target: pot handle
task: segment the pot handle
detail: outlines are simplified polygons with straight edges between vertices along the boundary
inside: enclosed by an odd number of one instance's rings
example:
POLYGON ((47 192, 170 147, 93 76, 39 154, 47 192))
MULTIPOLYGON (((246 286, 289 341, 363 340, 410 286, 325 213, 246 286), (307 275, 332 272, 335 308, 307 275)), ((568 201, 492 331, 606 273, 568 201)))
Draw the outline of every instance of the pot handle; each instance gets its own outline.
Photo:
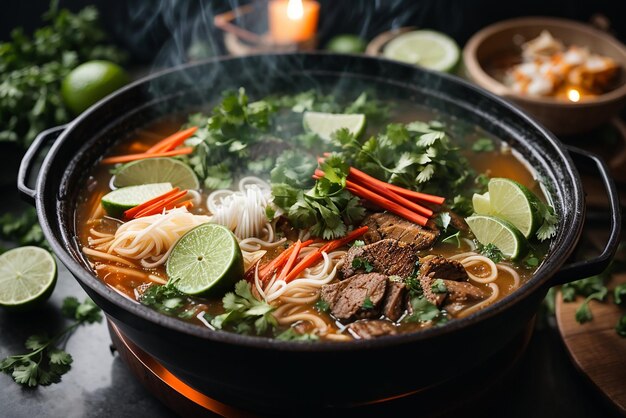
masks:
POLYGON ((31 188, 27 185, 30 175, 33 170, 34 163, 37 161, 40 154, 45 145, 54 140, 63 132, 67 125, 62 125, 45 130, 40 133, 35 139, 26 152, 21 161, 17 178, 17 187, 23 198, 33 205, 35 202, 36 190, 31 188))
POLYGON ((594 154, 578 148, 570 146, 566 146, 566 148, 573 158, 575 162, 585 159, 590 160, 594 163, 599 173, 599 176, 605 188, 609 206, 609 217, 610 229, 609 236, 601 253, 597 256, 589 260, 585 260, 575 261, 562 267, 552 279, 549 284, 551 286, 559 285, 595 275, 599 274, 607 268, 615 253, 619 243, 621 228, 621 210, 619 196, 614 182, 609 174, 609 170, 604 161, 594 154))

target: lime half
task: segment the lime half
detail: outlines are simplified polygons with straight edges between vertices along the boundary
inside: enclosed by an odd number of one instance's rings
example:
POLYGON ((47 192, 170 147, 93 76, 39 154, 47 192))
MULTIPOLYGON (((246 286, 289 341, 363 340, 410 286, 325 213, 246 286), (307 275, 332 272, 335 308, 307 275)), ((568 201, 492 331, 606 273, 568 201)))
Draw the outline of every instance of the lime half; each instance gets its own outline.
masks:
POLYGON ((421 66, 433 70, 448 72, 452 72, 459 60, 460 54, 459 48, 453 39, 439 32, 428 30, 419 30, 405 33, 396 37, 387 44, 383 50, 383 56, 392 59, 421 66))
POLYGON ((356 35, 352 34, 341 34, 334 37, 326 44, 325 49, 337 53, 361 53, 365 51, 367 46, 367 42, 363 39, 356 35))
POLYGON ((244 273, 244 267, 242 254, 236 238, 229 229, 221 225, 205 223, 189 231, 176 243, 166 264, 166 269, 170 282, 181 292, 192 295, 205 293, 214 288, 225 289, 234 285, 236 281, 242 278, 244 273))
POLYGON ((321 138, 327 141, 331 139, 332 134, 338 130, 344 128, 357 137, 363 131, 366 121, 365 115, 361 114, 339 114, 316 112, 308 111, 304 113, 303 120, 304 127, 315 133, 321 138))
POLYGON ((538 204, 536 196, 524 186, 512 180, 504 178, 493 178, 489 181, 488 188, 489 192, 484 195, 474 195, 473 199, 474 211, 479 214, 492 215, 505 220, 513 224, 527 239, 535 232, 539 225, 540 221, 540 217, 537 210, 538 204))
POLYGON ((181 189, 198 189, 200 186, 197 178, 194 172, 189 166, 178 160, 170 158, 150 158, 129 163, 123 166, 116 174, 114 180, 114 186, 121 187, 157 183, 169 183, 174 187, 178 187, 181 189))
POLYGON ((31 246, 26 246, 10 250, 0 256, 0 306, 10 309, 19 310, 28 310, 46 301, 51 294, 55 286, 57 277, 57 269, 55 261, 51 254, 42 248, 31 246))
POLYGON ((526 240, 517 228, 508 222, 491 216, 481 215, 474 215, 465 219, 467 223, 478 241, 483 245, 492 244, 499 248, 503 255, 512 259, 516 259, 526 251, 526 240))
POLYGON ((120 218, 125 211, 157 197, 171 190, 173 186, 169 183, 157 183, 153 184, 147 184, 136 186, 123 187, 115 190, 103 196, 101 202, 108 215, 120 218))

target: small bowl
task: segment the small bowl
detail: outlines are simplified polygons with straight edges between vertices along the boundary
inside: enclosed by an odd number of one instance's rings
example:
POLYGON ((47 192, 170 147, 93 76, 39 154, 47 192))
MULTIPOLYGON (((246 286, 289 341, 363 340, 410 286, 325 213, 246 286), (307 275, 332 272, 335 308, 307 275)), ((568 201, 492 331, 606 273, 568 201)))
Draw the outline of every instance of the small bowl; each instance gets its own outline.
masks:
POLYGON ((607 122, 615 116, 626 102, 626 47, 610 35, 584 24, 564 19, 537 17, 527 17, 503 21, 489 26, 474 34, 464 48, 463 57, 466 74, 469 79, 484 88, 512 101, 531 115, 554 133, 560 135, 567 135, 583 133, 607 122), (560 99, 517 94, 487 73, 484 65, 499 55, 519 50, 520 44, 538 36, 544 30, 548 30, 555 38, 560 40, 566 45, 575 45, 589 48, 592 53, 608 56, 616 61, 621 66, 616 85, 612 90, 592 98, 585 98, 578 102, 570 102, 560 99))

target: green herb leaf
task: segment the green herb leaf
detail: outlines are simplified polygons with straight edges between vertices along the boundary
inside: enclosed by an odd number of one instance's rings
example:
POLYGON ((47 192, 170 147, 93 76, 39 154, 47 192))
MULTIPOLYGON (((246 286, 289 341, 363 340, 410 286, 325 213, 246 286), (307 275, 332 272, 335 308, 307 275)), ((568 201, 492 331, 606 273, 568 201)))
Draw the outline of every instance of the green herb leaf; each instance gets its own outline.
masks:
POLYGON ((495 150, 495 146, 492 139, 487 138, 479 138, 472 146, 472 150, 475 152, 490 152, 495 150))
POLYGON ((617 323, 615 329, 618 335, 622 337, 626 337, 626 314, 625 314, 620 317, 620 318, 617 323))
POLYGON ((455 244, 459 249, 461 246, 461 231, 457 231, 457 232, 453 234, 448 236, 441 241, 442 243, 446 243, 455 244))
POLYGON ((437 279, 435 280, 434 280, 431 286, 431 290, 435 293, 447 293, 448 290, 443 280, 441 279, 437 279))
POLYGON ((501 251, 498 247, 491 243, 488 244, 480 248, 480 253, 484 256, 490 259, 495 263, 499 263, 505 258, 501 251))
POLYGON ((374 270, 374 266, 370 263, 370 261, 364 258, 358 257, 354 257, 354 258, 352 262, 352 267, 357 270, 359 269, 363 269, 364 270, 368 273, 372 272, 374 270))
POLYGON ((441 311, 437 307, 437 306, 428 301, 425 297, 421 296, 411 298, 411 304, 413 313, 405 318, 405 321, 410 322, 426 322, 431 321, 437 318, 441 315, 441 311))
POLYGON ((618 305, 623 305, 621 304, 626 303, 626 283, 621 283, 623 284, 617 285, 614 289, 614 303, 618 305))
POLYGON ((320 298, 314 305, 315 309, 319 311, 320 312, 328 312, 330 309, 330 305, 324 300, 320 298))
POLYGON ((361 306, 362 309, 367 310, 373 309, 375 305, 374 304, 370 298, 369 296, 366 296, 361 306))
POLYGON ((587 296, 583 302, 575 312, 575 317, 578 323, 583 323, 592 320, 593 316, 591 311, 588 305, 590 301, 594 299, 600 301, 604 300, 609 290, 605 287, 604 288, 587 296))
POLYGON ((284 341, 308 341, 306 342, 314 341, 318 341, 319 337, 315 334, 307 333, 302 334, 297 332, 294 328, 289 328, 276 336, 276 339, 284 341))

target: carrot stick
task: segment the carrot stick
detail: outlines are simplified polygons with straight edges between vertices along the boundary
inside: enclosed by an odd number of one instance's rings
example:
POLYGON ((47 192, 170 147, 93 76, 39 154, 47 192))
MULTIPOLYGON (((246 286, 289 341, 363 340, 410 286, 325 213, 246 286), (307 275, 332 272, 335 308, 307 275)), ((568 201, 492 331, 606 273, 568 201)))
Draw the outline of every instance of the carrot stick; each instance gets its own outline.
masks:
POLYGON ((428 219, 405 208, 397 203, 380 196, 356 184, 352 184, 346 188, 352 193, 360 197, 370 201, 387 210, 424 227, 428 221, 428 219))
MULTIPOLYGON (((285 264, 290 256, 295 247, 295 244, 293 244, 285 250, 275 258, 266 265, 259 269, 259 278, 263 281, 267 278, 273 273, 285 264)), ((306 247, 315 242, 315 240, 308 240, 301 243, 300 250, 306 247)))
POLYGON ((303 258, 287 275, 284 280, 288 283, 294 279, 305 269, 315 264, 323 258, 323 252, 329 252, 341 247, 361 236, 369 229, 366 225, 353 231, 344 237, 339 239, 334 240, 327 243, 316 251, 311 253, 303 258))
POLYGON ((385 188, 390 189, 394 192, 408 199, 414 199, 437 204, 442 204, 445 202, 445 198, 443 197, 417 192, 392 184, 379 180, 353 167, 350 167, 349 176, 352 176, 356 180, 364 181, 370 184, 374 183, 385 188))
POLYGON ((169 151, 157 153, 140 153, 134 154, 109 157, 102 160, 102 164, 112 164, 123 163, 143 159, 149 158, 164 157, 172 156, 189 154, 193 152, 193 147, 185 147, 169 151))
POLYGON ((134 214, 135 214, 154 204, 167 198, 172 195, 178 193, 180 189, 176 187, 167 192, 154 198, 124 212, 125 218, 132 218, 134 214))
POLYGON ((179 146, 187 139, 193 135, 197 130, 199 128, 194 126, 190 128, 177 132, 169 136, 158 142, 147 150, 146 153, 157 153, 161 152, 170 151, 179 146))
POLYGON ((134 219, 141 217, 147 216, 159 213, 161 213, 166 206, 172 203, 174 203, 187 194, 187 190, 181 190, 181 191, 167 198, 160 202, 158 202, 149 207, 148 207, 134 215, 134 219))
POLYGON ((367 187, 373 191, 377 192, 388 199, 397 203, 417 213, 419 213, 429 218, 433 215, 433 211, 405 198, 394 192, 386 188, 375 183, 371 183, 359 184, 361 182, 350 181, 352 180, 347 180, 346 185, 359 185, 367 187))
POLYGON ((299 239, 295 244, 294 248, 289 258, 286 263, 282 269, 280 274, 276 280, 283 280, 294 265, 297 258, 300 252, 301 248, 301 243, 299 239))

